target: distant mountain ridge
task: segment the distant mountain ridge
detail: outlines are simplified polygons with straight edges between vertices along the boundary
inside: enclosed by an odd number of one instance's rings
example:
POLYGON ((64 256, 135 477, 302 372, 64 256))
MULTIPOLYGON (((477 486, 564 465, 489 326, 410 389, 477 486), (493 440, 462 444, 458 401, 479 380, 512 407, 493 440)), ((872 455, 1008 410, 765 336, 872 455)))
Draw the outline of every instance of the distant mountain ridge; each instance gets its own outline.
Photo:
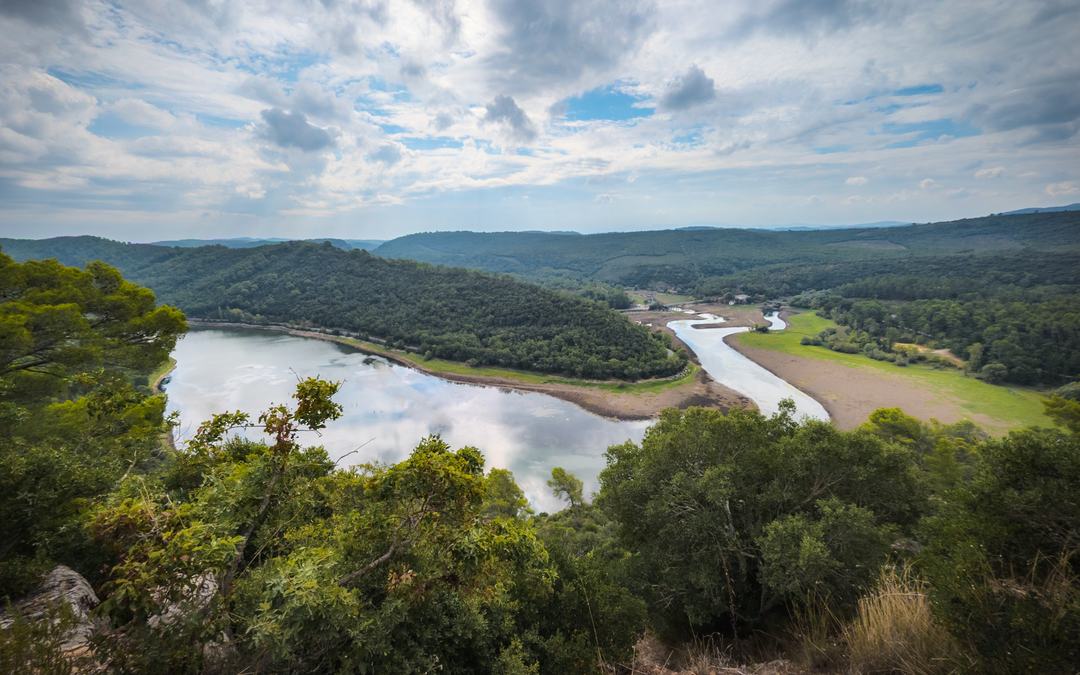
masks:
POLYGON ((1066 205, 1051 207, 1034 207, 1021 209, 1005 212, 999 215, 1020 215, 1042 213, 1048 213, 1067 212, 1080 211, 1080 202, 1066 205))
POLYGON ((186 248, 205 246, 223 246, 227 248, 251 248, 282 243, 289 241, 302 241, 319 244, 328 243, 343 250, 373 250, 386 241, 384 240, 325 238, 298 239, 277 238, 235 237, 234 238, 200 239, 195 238, 172 240, 166 240, 151 242, 151 245, 160 246, 186 248))
POLYGON ((515 275, 530 280, 563 285, 598 282, 615 285, 660 288, 693 288, 704 278, 721 277, 768 265, 838 263, 859 260, 909 257, 1035 251, 1049 253, 1080 250, 1080 211, 1058 211, 1029 214, 988 216, 947 222, 888 226, 876 225, 822 229, 702 228, 569 235, 539 232, 436 232, 407 235, 388 241, 373 251, 376 255, 515 275))

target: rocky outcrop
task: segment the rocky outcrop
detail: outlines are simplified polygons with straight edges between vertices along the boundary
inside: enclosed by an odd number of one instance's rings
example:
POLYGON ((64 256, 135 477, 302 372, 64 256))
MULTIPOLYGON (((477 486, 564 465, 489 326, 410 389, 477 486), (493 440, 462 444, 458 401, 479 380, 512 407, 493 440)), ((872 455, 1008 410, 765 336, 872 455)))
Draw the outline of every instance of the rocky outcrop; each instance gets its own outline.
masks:
POLYGON ((54 620, 56 608, 66 605, 70 607, 75 621, 73 626, 65 633, 61 646, 64 652, 76 652, 85 650, 88 646, 90 637, 97 628, 90 611, 99 604, 99 600, 89 582, 82 576, 73 570, 63 565, 58 565, 44 579, 38 588, 30 595, 13 605, 10 612, 0 610, 0 630, 8 628, 13 622, 12 612, 17 613, 29 621, 39 621, 49 616, 54 620))

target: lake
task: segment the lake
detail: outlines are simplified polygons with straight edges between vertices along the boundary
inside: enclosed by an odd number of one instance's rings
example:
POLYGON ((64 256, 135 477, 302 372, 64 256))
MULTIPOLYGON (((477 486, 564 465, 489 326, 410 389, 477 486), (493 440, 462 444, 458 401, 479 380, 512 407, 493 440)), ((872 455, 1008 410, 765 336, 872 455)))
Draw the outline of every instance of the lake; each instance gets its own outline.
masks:
POLYGON ((318 435, 309 432, 301 440, 306 445, 323 445, 334 460, 354 451, 340 465, 377 461, 389 463, 403 460, 424 436, 438 433, 454 448, 472 444, 481 450, 490 466, 510 469, 536 510, 560 509, 545 483, 553 467, 561 466, 584 480, 587 494, 597 488, 596 476, 604 465, 603 452, 611 445, 642 438, 651 421, 614 421, 590 413, 573 404, 547 395, 449 382, 330 342, 259 330, 193 329, 179 341, 173 355, 177 363, 166 386, 169 412, 178 411, 181 423, 175 433, 179 443, 190 437, 199 424, 216 412, 239 410, 256 415, 272 403, 288 402, 298 377, 318 376, 344 382, 335 400, 343 405, 344 414, 318 435))

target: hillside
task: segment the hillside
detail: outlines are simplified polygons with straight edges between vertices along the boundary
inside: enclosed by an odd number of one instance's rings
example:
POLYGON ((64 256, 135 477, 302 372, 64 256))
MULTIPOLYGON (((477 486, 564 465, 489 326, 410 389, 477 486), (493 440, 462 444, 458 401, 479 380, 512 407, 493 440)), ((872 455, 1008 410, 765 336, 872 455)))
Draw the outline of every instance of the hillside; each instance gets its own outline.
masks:
POLYGON ((189 239, 167 240, 151 242, 153 245, 191 248, 205 246, 223 246, 229 248, 252 248, 260 246, 282 243, 289 241, 305 241, 313 243, 329 243, 344 250, 351 250, 355 249, 372 250, 385 242, 381 240, 351 239, 329 238, 318 238, 299 240, 280 238, 263 238, 241 237, 239 238, 198 239, 189 239))
POLYGON ((702 280, 773 264, 803 264, 881 259, 894 259, 964 253, 991 254, 1025 251, 1055 252, 1080 250, 1080 212, 1054 212, 1046 213, 991 216, 940 223, 920 224, 901 227, 798 231, 783 231, 752 229, 694 229, 576 235, 540 233, 493 233, 447 232, 409 235, 384 243, 374 251, 382 257, 413 260, 506 273, 540 281, 559 280, 593 281, 634 286, 666 286, 693 291, 702 280))
POLYGON ((344 251, 329 244, 293 242, 248 249, 218 247, 182 248, 120 243, 93 237, 69 237, 46 240, 0 240, 0 248, 17 259, 55 258, 67 265, 81 266, 96 258, 116 266, 128 277, 153 289, 161 301, 178 306, 191 317, 257 323, 287 323, 336 329, 437 358, 581 377, 634 379, 675 374, 684 367, 686 355, 670 352, 666 339, 654 334, 595 302, 540 288, 511 278, 375 257, 362 250, 344 251))

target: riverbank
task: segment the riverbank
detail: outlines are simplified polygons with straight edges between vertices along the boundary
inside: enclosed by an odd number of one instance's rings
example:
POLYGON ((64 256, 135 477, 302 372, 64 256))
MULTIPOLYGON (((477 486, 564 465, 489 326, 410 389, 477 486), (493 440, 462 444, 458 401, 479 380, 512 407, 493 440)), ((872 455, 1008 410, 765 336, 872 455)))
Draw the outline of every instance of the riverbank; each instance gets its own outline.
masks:
POLYGON ((156 394, 163 393, 162 385, 164 381, 175 369, 177 362, 174 358, 170 356, 149 375, 148 382, 151 392, 156 394))
POLYGON ((715 382, 694 362, 681 375, 672 378, 634 382, 578 380, 571 378, 490 367, 471 367, 465 364, 437 359, 426 360, 419 356, 353 338, 298 328, 188 319, 191 329, 211 328, 271 331, 336 343, 442 379, 456 382, 546 394, 575 404, 594 414, 618 420, 639 420, 655 418, 663 409, 672 407, 709 406, 724 409, 752 407, 752 403, 745 397, 715 382))
POLYGON ((908 414, 925 421, 935 419, 946 424, 967 419, 989 432, 998 435, 1022 426, 1051 424, 1042 411, 1042 396, 1033 390, 987 384, 958 370, 915 365, 902 368, 891 363, 876 361, 859 354, 846 354, 800 343, 802 336, 813 336, 833 323, 811 312, 787 315, 788 330, 774 333, 742 333, 729 337, 728 344, 769 371, 809 394, 823 404, 838 427, 846 430, 859 426, 877 408, 898 407, 908 414))

